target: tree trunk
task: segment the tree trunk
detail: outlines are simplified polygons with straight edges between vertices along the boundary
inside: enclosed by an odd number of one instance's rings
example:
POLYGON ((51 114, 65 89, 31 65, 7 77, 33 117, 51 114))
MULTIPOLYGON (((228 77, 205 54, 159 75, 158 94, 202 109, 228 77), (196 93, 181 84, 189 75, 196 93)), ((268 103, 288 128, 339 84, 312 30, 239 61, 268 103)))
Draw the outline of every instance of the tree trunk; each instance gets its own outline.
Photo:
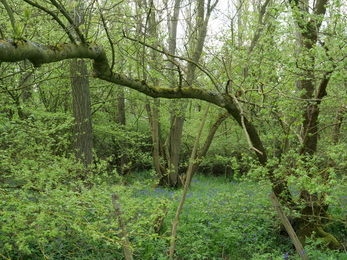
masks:
MULTIPOLYGON (((73 59, 75 60, 70 61, 70 71, 72 91, 72 95, 73 115, 75 120, 74 129, 74 152, 77 161, 81 163, 87 168, 92 162, 93 156, 92 150, 93 146, 92 128, 91 107, 88 73, 86 61, 73 59)), ((75 28, 84 23, 84 3, 79 3, 75 8, 73 18, 74 26, 75 28)), ((83 42, 84 40, 82 35, 77 34, 77 29, 74 33, 76 38, 83 42)), ((84 179, 85 175, 80 177, 84 179)))
POLYGON ((192 150, 189 166, 187 172, 186 180, 184 184, 184 188, 183 192, 178 208, 177 208, 174 220, 172 227, 172 235, 171 239, 169 255, 170 259, 173 259, 175 248, 175 242, 176 238, 177 228, 179 222, 179 218, 182 210, 188 190, 192 177, 193 172, 192 172, 194 164, 194 160, 195 160, 198 147, 201 136, 208 113, 210 105, 210 103, 207 107, 203 118, 195 141, 194 146, 192 150))
POLYGON ((338 110, 336 114, 335 121, 332 133, 332 143, 335 145, 337 145, 339 141, 340 134, 340 130, 343 119, 347 110, 347 106, 345 105, 341 105, 341 106, 338 110))
POLYGON ((18 114, 21 119, 27 119, 29 116, 29 114, 23 111, 21 103, 24 104, 29 101, 32 95, 32 87, 29 85, 31 85, 32 77, 33 72, 30 72, 28 71, 29 63, 27 60, 22 61, 23 69, 25 72, 22 76, 20 87, 21 88, 22 88, 21 98, 21 102, 19 98, 17 102, 17 104, 18 114))
MULTIPOLYGON (((124 92, 124 88, 118 88, 118 93, 117 104, 118 112, 117 116, 116 121, 120 126, 120 127, 124 127, 126 125, 125 104, 124 92)), ((127 174, 130 170, 127 166, 127 155, 123 152, 125 147, 125 142, 120 141, 120 146, 121 150, 119 155, 118 167, 117 172, 122 175, 123 175, 127 174)))
MULTIPOLYGON (((185 114, 186 101, 182 100, 172 101, 174 109, 171 112, 171 129, 169 138, 170 142, 168 170, 169 178, 169 185, 173 187, 183 183, 179 183, 179 164, 181 144, 181 140, 185 118, 184 114, 185 114)), ((175 0, 174 10, 172 16, 169 15, 168 27, 169 35, 169 52, 174 55, 176 54, 177 38, 177 29, 180 10, 181 0, 175 0)), ((168 66, 171 70, 171 82, 170 80, 171 87, 175 87, 177 85, 177 81, 173 79, 175 79, 174 70, 173 72, 174 64, 169 61, 168 66)))
MULTIPOLYGON (((318 128, 319 106, 323 97, 327 95, 326 89, 330 79, 330 75, 332 71, 326 71, 323 75, 317 89, 315 84, 316 76, 314 72, 315 58, 311 53, 318 41, 318 34, 321 24, 320 16, 325 16, 327 0, 318 0, 314 5, 313 11, 315 15, 310 17, 309 12, 309 1, 304 1, 300 2, 296 1, 290 1, 298 29, 296 33, 299 49, 300 57, 305 57, 302 66, 302 79, 298 80, 296 84, 297 88, 303 93, 301 99, 305 101, 302 107, 303 114, 302 133, 302 139, 303 141, 299 150, 299 154, 305 157, 307 156, 311 157, 316 153, 318 141, 318 128)), ((336 248, 340 245, 336 238, 323 230, 322 218, 327 217, 327 212, 328 206, 324 203, 326 194, 311 193, 304 188, 300 193, 300 197, 304 203, 304 208, 300 210, 301 216, 296 220, 297 224, 297 230, 298 236, 302 243, 305 243, 306 238, 315 233, 316 238, 320 238, 325 244, 332 248, 336 248)), ((309 177, 314 177, 309 173, 309 177)))
POLYGON ((175 113, 172 117, 171 121, 172 129, 170 139, 170 155, 169 174, 169 178, 170 186, 175 187, 178 185, 182 185, 184 183, 179 183, 179 167, 180 157, 181 141, 185 117, 184 115, 185 105, 185 101, 180 102, 179 100, 180 107, 179 111, 172 113, 175 113), (176 115, 176 113, 181 113, 183 115, 176 115))
POLYGON ((72 60, 70 63, 70 70, 72 91, 73 111, 73 115, 75 119, 74 130, 74 150, 76 159, 86 167, 92 163, 93 154, 92 153, 93 144, 92 133, 91 107, 89 85, 89 81, 87 75, 87 68, 85 60, 72 60))
MULTIPOLYGON (((84 43, 78 45, 69 43, 54 46, 43 46, 29 41, 17 40, 2 40, 0 46, 1 50, 0 55, 2 61, 9 62, 21 60, 25 57, 37 67, 44 63, 52 62, 75 57, 94 59, 94 76, 103 80, 122 85, 139 91, 155 98, 161 97, 170 98, 194 98, 210 102, 226 109, 246 132, 253 147, 256 151, 257 158, 262 165, 267 166, 267 155, 259 135, 251 120, 246 118, 232 99, 226 95, 193 87, 191 82, 185 85, 170 89, 163 87, 149 86, 146 78, 142 81, 129 78, 122 74, 111 71, 104 50, 96 45, 84 43), (60 48, 57 53, 57 46, 60 48)), ((289 0, 292 10, 292 18, 298 28, 299 46, 300 55, 296 69, 301 68, 301 74, 297 83, 297 88, 302 91, 302 124, 303 134, 300 139, 302 142, 298 151, 302 158, 308 158, 316 154, 318 139, 318 130, 319 106, 322 99, 326 94, 326 89, 332 71, 325 72, 319 84, 317 76, 322 72, 314 70, 316 63, 313 57, 321 25, 322 18, 325 14, 327 0, 319 0, 312 2, 307 1, 289 0), (309 3, 314 5, 313 9, 308 7, 309 3)), ((301 212, 312 215, 308 218, 298 219, 303 236, 310 235, 313 229, 319 231, 322 227, 319 218, 326 213, 327 208, 324 204, 324 196, 319 197, 315 194, 311 194, 304 189, 301 193, 301 197, 305 202, 305 207, 301 212), (310 223, 310 219, 317 220, 314 224, 310 223)), ((275 195, 285 202, 287 206, 293 203, 285 177, 279 178, 274 175, 274 171, 270 169, 269 177, 272 182, 275 195)), ((190 79, 194 79, 194 74, 187 73, 186 82, 190 79)), ((199 45, 199 37, 193 37, 199 45)), ((70 38, 71 33, 66 31, 70 38)), ((203 1, 198 1, 199 4, 204 3, 203 1)), ((192 58, 197 56, 191 54, 192 58)), ((201 9, 196 13, 201 13, 201 9)), ((160 53, 165 55, 164 51, 160 53)))
POLYGON ((161 145, 160 131, 159 116, 159 110, 160 100, 158 99, 154 99, 154 104, 152 110, 149 102, 147 102, 146 107, 147 112, 149 120, 151 132, 153 148, 152 149, 152 155, 155 169, 157 176, 159 180, 159 185, 164 186, 168 185, 168 180, 166 171, 165 167, 161 164, 161 156, 164 156, 160 149, 161 145))
MULTIPOLYGON (((196 4, 197 11, 195 32, 192 35, 193 41, 190 42, 191 58, 193 62, 189 62, 187 66, 187 71, 186 80, 182 87, 190 87, 193 85, 195 77, 196 65, 200 60, 203 50, 207 33, 207 28, 210 16, 218 1, 218 0, 211 4, 210 0, 205 7, 205 0, 199 0, 196 4)), ((181 101, 175 104, 176 110, 175 108, 172 112, 171 122, 173 130, 170 139, 170 151, 171 163, 169 166, 169 177, 171 186, 183 185, 183 183, 179 183, 179 162, 180 156, 181 140, 185 118, 186 101, 181 101)), ((170 48, 170 53, 175 54, 176 50, 176 39, 171 35, 169 44, 170 48)), ((174 36, 176 37, 177 23, 178 16, 172 19, 174 28, 175 25, 175 32, 174 36)), ((176 7, 178 7, 178 1, 176 1, 175 12, 178 15, 178 11, 176 12, 176 7)), ((171 86, 176 86, 175 81, 171 86)))

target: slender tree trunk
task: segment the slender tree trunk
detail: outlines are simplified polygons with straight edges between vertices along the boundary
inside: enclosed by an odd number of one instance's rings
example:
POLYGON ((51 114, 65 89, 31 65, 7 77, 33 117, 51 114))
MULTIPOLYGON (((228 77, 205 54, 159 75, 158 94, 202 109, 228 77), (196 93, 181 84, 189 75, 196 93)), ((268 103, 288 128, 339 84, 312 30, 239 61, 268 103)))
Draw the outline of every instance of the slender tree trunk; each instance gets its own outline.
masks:
POLYGON ((193 177, 195 172, 196 172, 200 164, 201 159, 206 155, 211 144, 215 134, 221 124, 229 117, 229 113, 226 113, 219 115, 212 127, 211 127, 204 143, 193 163, 191 171, 192 172, 191 175, 193 177))
POLYGON ((118 91, 117 106, 118 110, 116 122, 124 126, 125 124, 126 126, 126 122, 125 105, 124 88, 120 87, 119 86, 118 91))
MULTIPOLYGON (((21 106, 21 101, 24 103, 32 96, 31 89, 29 86, 28 87, 30 80, 32 72, 26 72, 22 77, 21 84, 20 88, 22 88, 22 92, 21 94, 22 100, 18 97, 11 95, 12 97, 15 101, 17 108, 18 114, 21 119, 25 119, 29 116, 23 112, 23 110, 21 106)), ((10 6, 8 5, 7 0, 0 0, 0 1, 4 7, 9 17, 10 23, 11 21, 12 33, 13 33, 12 37, 14 38, 18 38, 20 37, 19 32, 19 28, 16 21, 13 10, 12 10, 10 6)), ((28 61, 27 60, 23 60, 22 64, 24 69, 25 71, 28 65, 28 61)), ((3 36, 2 34, 2 38, 4 38, 3 36)))
POLYGON ((115 211, 115 215, 118 220, 119 229, 120 229, 119 237, 122 244, 123 253, 125 260, 133 260, 133 254, 130 242, 129 240, 125 222, 122 216, 123 212, 122 213, 119 201, 119 197, 117 194, 113 194, 111 198, 112 198, 112 203, 115 211))
MULTIPOLYGON (((126 124, 125 103, 124 92, 124 88, 118 88, 117 108, 118 108, 116 122, 121 126, 119 127, 124 127, 126 124)), ((118 170, 117 172, 122 175, 126 174, 130 169, 126 168, 127 162, 127 158, 126 154, 122 151, 120 151, 121 153, 119 156, 118 170)), ((126 143, 121 141, 120 145, 121 149, 122 150, 126 150, 121 147, 125 148, 126 143)))
MULTIPOLYGON (((155 98, 154 97, 152 109, 149 101, 147 101, 146 108, 149 119, 152 139, 153 148, 152 155, 155 169, 157 176, 159 180, 159 185, 164 186, 170 185, 169 179, 167 175, 167 168, 161 163, 166 161, 170 165, 170 153, 164 153, 161 148, 162 146, 162 142, 160 132, 160 114, 159 110, 160 104, 160 100, 155 98)), ((155 5, 153 0, 150 0, 149 3, 150 11, 148 14, 146 23, 148 23, 148 33, 151 37, 155 38, 159 37, 158 36, 155 5)), ((151 51, 150 54, 153 61, 158 60, 158 55, 155 51, 151 51)), ((156 85, 159 84, 159 80, 155 79, 153 83, 156 85)))
POLYGON ((23 104, 29 101, 32 95, 32 86, 31 88, 30 84, 32 81, 32 76, 33 72, 27 71, 29 64, 30 63, 26 60, 22 61, 23 69, 25 72, 22 76, 20 87, 22 90, 21 94, 21 98, 17 98, 17 104, 18 114, 21 119, 27 119, 29 116, 29 114, 23 111, 22 107, 22 103, 23 104))
POLYGON ((201 136, 208 113, 210 105, 208 105, 206 109, 205 113, 200 126, 191 155, 189 166, 187 172, 187 176, 186 180, 184 184, 184 188, 183 192, 178 208, 177 207, 175 218, 172 227, 172 237, 171 239, 169 255, 170 259, 173 259, 174 254, 175 250, 175 242, 176 238, 177 228, 179 222, 179 218, 184 204, 185 200, 189 187, 192 177, 193 172, 194 160, 195 160, 198 147, 201 136))
MULTIPOLYGON (((183 116, 178 116, 174 114, 171 119, 172 130, 171 133, 172 133, 170 137, 170 157, 169 172, 169 176, 170 186, 177 187, 175 186, 180 185, 183 183, 179 183, 179 170, 180 154, 182 134, 183 130, 184 122, 185 117, 182 115, 183 116)), ((185 101, 180 102, 179 100, 180 109, 179 107, 179 112, 172 112, 175 113, 184 113, 185 105, 185 101)))
POLYGON ((169 183, 166 175, 166 171, 165 167, 161 164, 161 156, 165 156, 164 155, 161 151, 160 125, 159 122, 159 112, 160 100, 158 99, 154 99, 153 109, 152 110, 149 102, 147 102, 146 107, 147 112, 149 120, 151 131, 152 141, 153 147, 152 154, 155 170, 157 174, 157 176, 159 180, 159 185, 164 186, 168 184, 169 183))
POLYGON ((28 72, 27 69, 29 65, 29 63, 26 59, 24 62, 23 60, 23 68, 26 72, 23 74, 22 79, 22 84, 21 82, 22 87, 23 87, 21 96, 22 98, 22 102, 24 103, 31 98, 32 94, 32 89, 30 86, 32 76, 32 72, 28 72))
MULTIPOLYGON (((340 106, 336 113, 335 120, 332 132, 332 137, 331 135, 333 145, 337 145, 339 143, 340 133, 340 129, 342 124, 343 118, 344 118, 347 111, 347 108, 344 104, 340 106)), ((328 167, 334 167, 336 166, 336 162, 331 158, 329 158, 328 165, 328 167)))
MULTIPOLYGON (((196 35, 193 36, 194 40, 190 42, 191 58, 193 62, 189 62, 187 66, 187 71, 186 80, 183 86, 188 87, 192 86, 194 82, 196 69, 196 65, 200 60, 203 50, 207 33, 207 29, 210 16, 218 1, 205 3, 205 0, 200 0, 196 2, 197 17, 196 15, 196 35)), ((177 186, 179 180, 179 162, 180 156, 181 140, 185 118, 186 101, 176 102, 176 108, 178 109, 172 111, 171 124, 173 125, 173 129, 170 142, 171 146, 170 147, 171 164, 169 167, 169 177, 171 186, 177 186)), ((176 43, 170 42, 169 46, 173 48, 169 51, 174 54, 175 54, 176 43)), ((176 42, 176 38, 171 37, 170 40, 176 42)), ((175 23, 178 17, 173 19, 175 23)), ((176 32, 177 30, 177 22, 176 25, 176 32)))
POLYGON ((332 142, 334 145, 338 144, 340 135, 340 130, 342 122, 347 110, 347 106, 346 105, 342 105, 338 110, 336 114, 334 125, 332 133, 332 142))

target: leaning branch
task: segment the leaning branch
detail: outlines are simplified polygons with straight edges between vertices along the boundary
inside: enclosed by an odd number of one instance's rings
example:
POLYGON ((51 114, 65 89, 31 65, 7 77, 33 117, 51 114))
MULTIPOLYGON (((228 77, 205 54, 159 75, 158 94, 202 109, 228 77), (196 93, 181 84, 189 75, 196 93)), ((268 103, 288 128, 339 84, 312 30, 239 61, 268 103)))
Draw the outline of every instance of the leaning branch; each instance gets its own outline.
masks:
POLYGON ((93 76, 100 79, 136 90, 148 96, 155 98, 166 98, 170 99, 183 98, 189 98, 202 100, 216 105, 227 110, 229 113, 237 122, 241 126, 246 130, 258 158, 261 163, 265 165, 267 161, 266 153, 259 136, 253 124, 246 117, 242 116, 238 107, 233 99, 225 93, 218 93, 209 91, 201 88, 191 87, 183 87, 169 88, 150 85, 144 80, 134 79, 122 74, 118 73, 112 71, 108 62, 106 54, 103 48, 97 45, 89 44, 82 44, 66 43, 54 45, 42 45, 29 41, 0 40, 0 61, 7 62, 14 62, 21 61, 26 59, 33 63, 36 68, 45 63, 51 63, 73 58, 93 59, 93 76))
POLYGON ((232 95, 232 97, 235 103, 238 105, 241 117, 241 125, 244 131, 248 145, 249 145, 250 150, 253 150, 261 155, 263 155, 263 152, 254 147, 253 145, 250 137, 245 124, 245 118, 244 114, 245 114, 238 100, 235 96, 236 95, 232 95))
POLYGON ((21 40, 17 41, 13 40, 0 40, 0 61, 7 62, 14 62, 26 60, 26 59, 33 63, 34 67, 39 67, 43 64, 47 63, 51 63, 73 58, 86 58, 95 60, 100 62, 107 62, 106 54, 102 48, 96 45, 88 45, 69 43, 60 43, 56 45, 43 45, 30 41, 21 40))

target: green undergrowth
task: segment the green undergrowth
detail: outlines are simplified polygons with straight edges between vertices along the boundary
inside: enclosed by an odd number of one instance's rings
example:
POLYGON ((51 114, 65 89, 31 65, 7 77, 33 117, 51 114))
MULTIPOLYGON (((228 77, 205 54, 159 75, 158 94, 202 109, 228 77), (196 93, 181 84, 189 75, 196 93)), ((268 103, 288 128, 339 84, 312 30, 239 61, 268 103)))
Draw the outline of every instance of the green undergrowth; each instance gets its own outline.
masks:
MULTIPOLYGON (((120 177, 117 183, 111 185, 107 176, 93 177, 93 183, 98 183, 91 186, 79 181, 61 184, 57 182, 38 191, 26 186, 20 188, 0 188, 0 216, 0 259, 123 259, 121 246, 125 242, 119 238, 120 232, 110 196, 115 193, 118 195, 131 246, 134 251, 134 259, 168 259, 168 253, 171 236, 171 226, 182 191, 156 187, 154 179, 144 172, 141 176, 135 176, 129 185, 120 184, 124 181, 120 177), (165 218, 159 233, 154 232, 153 224, 161 217, 165 218)), ((241 182, 227 180, 223 178, 196 176, 193 180, 183 209, 178 228, 175 259, 294 259, 298 259, 289 237, 281 232, 280 223, 271 205, 268 195, 271 190, 267 183, 241 182)), ((341 253, 332 251, 320 252, 314 250, 315 246, 313 241, 306 249, 312 259, 344 259, 341 253)), ((338 231, 341 235, 346 234, 346 226, 341 224, 338 231)))

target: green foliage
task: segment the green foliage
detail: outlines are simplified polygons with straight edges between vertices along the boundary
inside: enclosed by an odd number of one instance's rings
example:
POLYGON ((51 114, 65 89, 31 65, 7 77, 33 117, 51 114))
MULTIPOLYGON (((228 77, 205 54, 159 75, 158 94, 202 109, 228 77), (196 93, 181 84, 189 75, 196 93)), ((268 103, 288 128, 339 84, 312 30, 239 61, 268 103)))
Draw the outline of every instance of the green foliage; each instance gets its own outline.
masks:
POLYGON ((151 147, 148 135, 134 130, 130 127, 126 127, 118 125, 106 125, 98 124, 94 126, 94 130, 96 151, 99 157, 103 159, 107 159, 111 165, 117 164, 118 160, 123 156, 126 156, 128 164, 126 169, 132 170, 134 169, 139 170, 150 169, 152 164, 152 159, 150 151, 151 147))
POLYGON ((251 185, 229 182, 224 182, 208 179, 195 180, 192 185, 192 190, 187 200, 181 219, 181 223, 179 228, 177 246, 177 255, 179 259, 183 259, 188 255, 193 259, 212 259, 225 256, 247 259, 251 259, 252 255, 257 252, 265 253, 269 247, 274 242, 276 237, 272 235, 273 230, 272 225, 272 221, 266 221, 267 218, 264 213, 269 206, 269 202, 264 200, 266 193, 266 187, 260 188, 259 193, 265 195, 262 199, 250 201, 255 192, 251 190, 251 185), (188 244, 192 246, 184 246, 188 244))
POLYGON ((323 243, 323 241, 319 239, 315 239, 315 234, 312 234, 311 238, 307 238, 307 244, 305 247, 305 252, 308 255, 309 259, 322 259, 327 260, 342 259, 347 259, 346 252, 342 252, 338 250, 333 250, 329 249, 326 247, 326 243, 323 243), (317 250, 317 248, 319 248, 322 250, 317 250))
MULTIPOLYGON (((124 218, 128 226, 128 232, 137 237, 144 237, 150 240, 152 235, 150 231, 153 220, 150 216, 154 209, 156 201, 146 201, 142 202, 137 199, 132 198, 133 189, 127 189, 123 186, 111 186, 96 179, 92 188, 86 188, 82 182, 76 182, 68 184, 60 184, 56 183, 57 187, 48 191, 39 192, 29 189, 13 190, 3 189, 1 194, 2 200, 1 206, 2 210, 1 215, 2 226, 0 236, 2 255, 12 258, 16 257, 33 259, 40 256, 44 256, 48 259, 54 259, 58 258, 71 259, 93 255, 120 257, 122 241, 118 236, 120 231, 117 220, 114 216, 111 201, 111 194, 116 193, 120 196, 122 205, 126 214, 124 218)), ((142 241, 134 242, 134 246, 140 246, 142 241)), ((134 188, 142 186, 138 183, 134 188)))
MULTIPOLYGON (((241 175, 245 175, 249 170, 253 155, 248 149, 245 149, 244 142, 244 135, 241 129, 236 125, 229 126, 230 122, 221 125, 218 130, 205 157, 203 157, 200 163, 199 172, 209 175, 222 176, 231 179, 236 176, 241 175)), ((214 123, 215 118, 212 117, 210 124, 214 123)), ((208 128, 204 131, 207 135, 208 128)))
MULTIPOLYGON (((65 152, 71 147, 70 140, 72 119, 60 113, 46 113, 42 111, 32 113, 26 120, 12 120, 0 113, 0 176, 1 180, 0 193, 0 256, 5 259, 33 259, 37 258, 54 259, 60 258, 67 259, 85 258, 92 253, 102 258, 120 256, 122 241, 119 237, 118 222, 114 215, 111 200, 111 195, 116 192, 125 206, 126 214, 124 218, 129 227, 129 233, 147 237, 153 234, 151 227, 154 221, 157 200, 147 200, 144 206, 140 200, 133 196, 134 190, 143 188, 142 183, 134 183, 132 190, 120 185, 111 185, 110 179, 107 175, 104 162, 86 169, 77 163, 71 154, 65 152)), ((143 184, 147 187, 154 185, 153 181, 147 181, 143 184)))
MULTIPOLYGON (((181 192, 168 189, 155 188, 155 180, 151 180, 150 175, 143 173, 141 178, 137 177, 129 187, 120 184, 110 185, 107 174, 89 177, 89 182, 77 181, 73 169, 79 168, 68 158, 59 164, 58 160, 51 164, 36 162, 35 167, 27 167, 17 174, 25 176, 15 182, 21 181, 21 187, 15 186, 8 177, 0 189, 1 205, 0 256, 5 259, 42 259, 122 259, 121 242, 118 236, 120 231, 111 205, 111 194, 116 193, 120 196, 120 202, 129 237, 135 256, 144 259, 167 259, 167 254, 171 231, 171 225, 181 192), (154 233, 152 226, 158 216, 164 216, 165 220, 159 234, 154 233), (163 203, 167 206, 168 214, 160 210, 163 203), (92 187, 88 183, 93 183, 92 187)), ((198 177, 193 180, 180 220, 176 245, 176 259, 269 259, 282 259, 286 252, 292 260, 296 258, 290 239, 279 232, 279 222, 267 196, 270 189, 268 183, 233 182, 227 181, 223 178, 214 178, 198 177)), ((336 252, 319 253, 312 247, 305 249, 312 255, 325 256, 329 259, 340 254, 336 252)), ((345 212, 346 204, 341 208, 340 213, 345 212)), ((21 166, 27 165, 29 161, 22 161, 21 166)), ((340 225, 339 232, 346 229, 340 225)), ((46 157, 55 158, 46 152, 46 157)), ((11 176, 16 176, 14 171, 11 176)))

